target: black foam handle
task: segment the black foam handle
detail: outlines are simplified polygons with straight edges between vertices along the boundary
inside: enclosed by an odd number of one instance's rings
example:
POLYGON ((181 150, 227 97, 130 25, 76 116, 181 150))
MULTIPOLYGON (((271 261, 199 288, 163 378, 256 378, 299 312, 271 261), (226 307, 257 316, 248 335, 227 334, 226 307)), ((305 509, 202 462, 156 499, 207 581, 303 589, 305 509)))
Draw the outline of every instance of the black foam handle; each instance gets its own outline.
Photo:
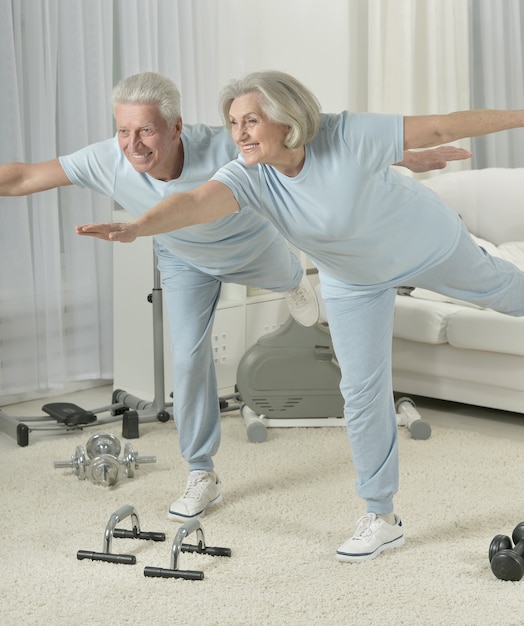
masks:
POLYGON ((208 554, 214 556, 220 556, 231 557, 231 550, 230 548, 220 547, 206 547, 204 551, 205 554, 208 554))
POLYGON ((183 552, 196 552, 202 554, 206 554, 214 556, 222 556, 231 557, 231 548, 213 547, 209 546, 203 549, 200 545, 186 544, 182 544, 181 548, 183 552))
POLYGON ((158 542, 162 542, 166 540, 166 536, 165 533, 159 532, 140 532, 139 535, 139 539, 150 540, 158 542))
POLYGON ((204 580, 204 574, 202 571, 186 570, 176 570, 146 566, 144 569, 144 576, 148 577, 165 578, 181 578, 191 580, 204 580))
POLYGON ((96 561, 101 561, 117 563, 122 564, 132 565, 136 564, 136 557, 133 555, 104 553, 81 550, 77 551, 77 559, 79 560, 88 559, 96 561))
POLYGON ((144 540, 150 540, 160 542, 165 541, 166 537, 165 533, 159 532, 140 532, 137 534, 131 530, 121 529, 115 528, 113 531, 113 537, 118 538, 128 538, 132 539, 136 538, 144 540))

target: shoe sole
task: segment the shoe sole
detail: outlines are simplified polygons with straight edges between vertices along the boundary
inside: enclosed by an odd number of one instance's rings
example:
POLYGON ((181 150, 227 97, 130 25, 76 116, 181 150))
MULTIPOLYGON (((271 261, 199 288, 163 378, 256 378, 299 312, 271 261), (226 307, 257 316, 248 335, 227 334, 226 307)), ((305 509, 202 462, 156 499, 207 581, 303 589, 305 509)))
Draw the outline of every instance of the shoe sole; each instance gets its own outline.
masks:
POLYGON ((374 559, 386 550, 395 549, 404 546, 405 542, 404 536, 401 537, 381 545, 373 552, 361 554, 353 553, 345 553, 337 551, 336 556, 337 560, 344 562, 360 562, 374 559))
POLYGON ((214 506, 218 505, 223 499, 223 495, 221 494, 213 500, 201 511, 191 516, 185 516, 185 515, 168 510, 167 518, 174 521, 178 521, 183 523, 192 520, 205 516, 207 509, 214 506))

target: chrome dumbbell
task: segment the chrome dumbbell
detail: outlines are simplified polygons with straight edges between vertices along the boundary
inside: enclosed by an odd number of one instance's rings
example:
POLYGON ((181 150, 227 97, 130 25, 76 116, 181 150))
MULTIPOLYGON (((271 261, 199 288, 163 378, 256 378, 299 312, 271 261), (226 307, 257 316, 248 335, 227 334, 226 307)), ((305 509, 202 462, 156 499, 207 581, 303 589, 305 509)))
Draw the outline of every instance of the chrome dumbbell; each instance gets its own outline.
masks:
POLYGON ((125 444, 123 458, 118 458, 121 448, 120 440, 112 434, 100 433, 90 437, 86 445, 86 450, 81 446, 77 446, 75 453, 69 461, 56 461, 53 467, 58 468, 72 467, 75 473, 80 480, 90 479, 93 483, 108 486, 116 484, 123 466, 126 477, 132 478, 141 463, 156 463, 156 456, 139 456, 130 443, 125 444))
POLYGON ((79 480, 85 480, 87 477, 87 469, 89 466, 90 462, 86 455, 84 448, 80 445, 76 447, 74 455, 72 455, 70 460, 66 461, 54 461, 54 469, 72 467, 79 480))
POLYGON ((156 463, 156 456, 139 456, 137 451, 135 451, 130 443, 126 443, 124 447, 124 457, 119 459, 118 460, 120 464, 124 466, 125 475, 129 478, 134 477, 135 470, 138 469, 141 463, 156 463))
POLYGON ((109 486, 115 484, 118 480, 120 468, 118 460, 118 456, 121 450, 121 443, 117 437, 108 433, 98 433, 91 436, 86 445, 86 450, 90 460, 89 466, 87 472, 87 477, 95 484, 100 484, 104 486, 109 486))
POLYGON ((110 455, 114 457, 118 457, 121 450, 121 443, 117 437, 108 433, 98 433, 91 436, 86 443, 86 451, 88 456, 92 459, 101 455, 110 455))
POLYGON ((87 477, 95 484, 100 484, 104 486, 110 486, 115 484, 118 480, 120 469, 119 460, 115 457, 108 454, 102 454, 90 460, 89 466, 87 472, 87 477))
POLYGON ((72 467, 79 480, 84 480, 88 479, 97 484, 101 484, 105 486, 111 485, 117 483, 120 467, 117 457, 107 454, 103 454, 90 459, 86 454, 83 446, 77 446, 74 454, 69 461, 54 461, 54 469, 61 468, 72 467))
POLYGON ((99 433, 91 436, 88 440, 85 449, 81 446, 77 446, 74 453, 69 461, 58 461, 54 462, 54 468, 61 468, 72 467, 79 480, 84 480, 89 478, 95 482, 101 482, 104 484, 114 484, 118 476, 119 465, 108 458, 108 456, 117 457, 121 449, 120 441, 114 435, 106 433, 99 433), (97 458, 97 463, 93 464, 90 462, 97 458), (101 461, 98 457, 102 457, 101 461))

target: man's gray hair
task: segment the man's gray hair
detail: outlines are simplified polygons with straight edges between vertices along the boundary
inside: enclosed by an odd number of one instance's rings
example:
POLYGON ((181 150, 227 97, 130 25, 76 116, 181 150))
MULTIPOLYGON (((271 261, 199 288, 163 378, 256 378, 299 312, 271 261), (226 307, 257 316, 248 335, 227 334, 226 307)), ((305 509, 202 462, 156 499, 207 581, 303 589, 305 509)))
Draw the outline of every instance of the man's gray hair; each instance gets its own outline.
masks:
POLYGON ((286 125, 291 129, 285 140, 286 148, 295 149, 302 146, 312 140, 319 130, 320 122, 320 103, 311 91, 291 75, 277 71, 262 71, 248 74, 244 78, 232 81, 222 89, 220 97, 220 107, 226 127, 231 128, 229 111, 233 100, 249 93, 259 93, 261 97, 261 106, 264 113, 269 119, 276 123, 286 125))
POLYGON ((152 72, 144 72, 122 79, 113 89, 112 98, 113 110, 116 104, 150 104, 157 105, 162 116, 165 120, 169 128, 173 128, 181 115, 180 93, 173 81, 162 75, 152 72))

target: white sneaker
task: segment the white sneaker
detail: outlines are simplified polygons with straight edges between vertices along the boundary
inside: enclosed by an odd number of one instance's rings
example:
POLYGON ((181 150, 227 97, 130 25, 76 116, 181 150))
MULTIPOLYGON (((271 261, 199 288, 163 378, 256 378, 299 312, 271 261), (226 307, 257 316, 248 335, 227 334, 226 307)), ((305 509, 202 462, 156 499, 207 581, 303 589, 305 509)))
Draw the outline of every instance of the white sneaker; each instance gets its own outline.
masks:
POLYGON ((355 533, 352 537, 339 547, 335 555, 339 561, 358 562, 376 558, 379 554, 385 550, 396 548, 403 546, 405 542, 403 534, 403 530, 402 523, 399 517, 395 515, 395 524, 390 524, 380 517, 373 513, 368 513, 367 515, 359 519, 355 533))
POLYGON ((168 513, 168 518, 176 521, 185 522, 203 515, 208 507, 218 504, 222 500, 221 485, 220 481, 215 472, 199 471, 190 471, 185 492, 183 496, 171 504, 168 513))
POLYGON ((285 292, 285 297, 290 313, 297 322, 302 325, 308 327, 312 326, 318 322, 320 313, 318 300, 315 291, 304 274, 300 283, 295 289, 285 292))

